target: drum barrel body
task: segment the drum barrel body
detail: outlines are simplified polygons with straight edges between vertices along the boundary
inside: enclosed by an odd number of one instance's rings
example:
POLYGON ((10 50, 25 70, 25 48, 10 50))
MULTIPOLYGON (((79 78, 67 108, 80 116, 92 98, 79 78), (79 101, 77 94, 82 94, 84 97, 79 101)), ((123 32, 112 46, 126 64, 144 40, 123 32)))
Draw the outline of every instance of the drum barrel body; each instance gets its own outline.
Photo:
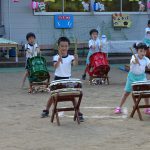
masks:
POLYGON ((89 71, 88 72, 91 77, 93 75, 91 74, 96 75, 100 75, 100 76, 105 74, 109 74, 108 73, 110 70, 109 61, 108 63, 107 55, 105 53, 101 52, 97 52, 98 53, 94 53, 92 56, 91 54, 90 58, 89 71))
POLYGON ((29 78, 34 79, 32 80, 37 80, 39 83, 39 81, 43 81, 47 79, 49 77, 49 73, 46 65, 46 61, 43 57, 37 56, 36 57, 30 58, 28 62, 29 70, 29 78))
POLYGON ((150 90, 150 84, 146 84, 142 83, 144 84, 133 84, 132 87, 133 91, 146 91, 150 90))

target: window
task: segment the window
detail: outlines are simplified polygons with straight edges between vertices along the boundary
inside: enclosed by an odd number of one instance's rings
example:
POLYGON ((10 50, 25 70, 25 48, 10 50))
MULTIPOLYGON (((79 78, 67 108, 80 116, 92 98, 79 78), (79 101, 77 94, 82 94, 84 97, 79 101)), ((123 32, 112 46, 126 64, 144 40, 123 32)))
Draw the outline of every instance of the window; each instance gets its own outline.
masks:
POLYGON ((65 0, 65 12, 88 12, 90 9, 90 1, 88 0, 83 1, 81 0, 65 0))
MULTIPOLYGON (((122 0, 122 11, 127 12, 125 11, 132 12, 138 12, 139 10, 139 0, 122 0)), ((146 5, 146 1, 148 0, 143 0, 142 3, 143 6, 145 7, 146 5)), ((146 7, 145 9, 144 7, 144 11, 146 11, 146 7)))
POLYGON ((101 9, 103 6, 104 8, 102 11, 109 12, 115 12, 120 11, 120 9, 121 1, 119 0, 95 0, 96 3, 99 3, 99 7, 100 9, 97 10, 100 11, 101 11, 101 9))
MULTIPOLYGON (((63 8, 63 0, 35 0, 32 2, 40 2, 37 5, 38 5, 36 9, 35 8, 35 12, 62 12, 63 8)), ((90 1, 88 0, 83 0, 85 1, 79 0, 64 0, 64 11, 67 12, 88 12, 90 9, 90 1)), ((35 6, 36 7, 36 3, 35 6)))
POLYGON ((36 4, 34 4, 35 8, 35 12, 62 12, 62 1, 58 0, 36 0, 32 2, 39 2, 36 4))
POLYGON ((36 12, 44 12, 44 14, 52 12, 62 12, 64 9, 64 12, 89 12, 93 11, 98 12, 121 12, 119 11, 128 12, 139 12, 139 2, 141 2, 141 7, 143 4, 144 10, 145 12, 146 10, 146 6, 147 0, 109 0, 33 0, 34 5, 33 5, 35 13, 36 12), (91 7, 93 10, 90 10, 91 7), (91 6, 92 3, 92 7, 91 6))

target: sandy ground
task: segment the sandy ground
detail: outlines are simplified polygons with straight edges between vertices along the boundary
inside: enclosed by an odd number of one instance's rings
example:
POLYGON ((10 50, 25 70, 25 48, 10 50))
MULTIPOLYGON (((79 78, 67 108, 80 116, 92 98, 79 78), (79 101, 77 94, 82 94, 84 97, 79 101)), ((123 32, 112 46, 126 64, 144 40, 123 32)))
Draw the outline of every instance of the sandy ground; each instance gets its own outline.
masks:
MULTIPOLYGON (((113 114, 113 108, 119 104, 123 91, 127 73, 119 70, 118 71, 117 67, 112 67, 109 75, 110 77, 110 85, 106 85, 94 86, 89 85, 86 80, 83 84, 83 91, 84 95, 82 100, 81 111, 89 118, 85 118, 85 122, 84 122, 79 125, 70 118, 68 117, 64 117, 60 119, 61 126, 57 126, 56 122, 52 124, 50 122, 50 118, 40 118, 40 114, 46 103, 49 97, 49 93, 38 93, 31 95, 27 94, 27 82, 24 89, 20 88, 23 71, 14 71, 6 72, 1 71, 0 76, 0 150, 111 150, 150 150, 150 116, 143 114, 144 121, 139 121, 137 113, 133 119, 120 116, 113 114), (101 107, 96 109, 92 107, 101 107), (86 107, 90 107, 92 108, 84 108, 86 107)), ((132 109, 133 103, 130 95, 127 102, 124 107, 127 107, 128 111, 128 117, 132 109)), ((73 73, 73 77, 80 78, 81 74, 82 73, 80 69, 76 69, 73 73)), ((72 115, 72 113, 65 113, 65 115, 72 115)))

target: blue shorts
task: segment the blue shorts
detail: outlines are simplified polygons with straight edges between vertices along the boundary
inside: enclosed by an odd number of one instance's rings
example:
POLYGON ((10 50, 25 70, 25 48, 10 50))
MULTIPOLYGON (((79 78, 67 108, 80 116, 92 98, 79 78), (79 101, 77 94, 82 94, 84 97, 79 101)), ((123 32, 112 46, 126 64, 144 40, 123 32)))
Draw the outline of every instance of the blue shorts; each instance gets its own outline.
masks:
POLYGON ((90 59, 90 57, 93 53, 90 51, 89 50, 86 60, 86 64, 87 66, 90 62, 89 57, 90 59))
POLYGON ((131 72, 129 72, 128 75, 125 87, 125 91, 130 93, 132 90, 132 84, 133 82, 142 81, 147 81, 146 76, 146 74, 145 73, 138 75, 135 74, 131 72))

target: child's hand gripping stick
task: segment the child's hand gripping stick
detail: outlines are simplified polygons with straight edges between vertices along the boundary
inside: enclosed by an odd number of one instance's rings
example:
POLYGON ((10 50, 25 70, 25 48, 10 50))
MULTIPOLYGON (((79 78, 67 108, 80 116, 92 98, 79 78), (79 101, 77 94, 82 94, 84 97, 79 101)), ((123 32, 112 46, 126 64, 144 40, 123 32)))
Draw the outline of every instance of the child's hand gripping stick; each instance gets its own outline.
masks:
POLYGON ((134 56, 136 63, 138 63, 140 65, 139 61, 138 60, 133 51, 131 47, 130 49, 131 51, 134 56))

